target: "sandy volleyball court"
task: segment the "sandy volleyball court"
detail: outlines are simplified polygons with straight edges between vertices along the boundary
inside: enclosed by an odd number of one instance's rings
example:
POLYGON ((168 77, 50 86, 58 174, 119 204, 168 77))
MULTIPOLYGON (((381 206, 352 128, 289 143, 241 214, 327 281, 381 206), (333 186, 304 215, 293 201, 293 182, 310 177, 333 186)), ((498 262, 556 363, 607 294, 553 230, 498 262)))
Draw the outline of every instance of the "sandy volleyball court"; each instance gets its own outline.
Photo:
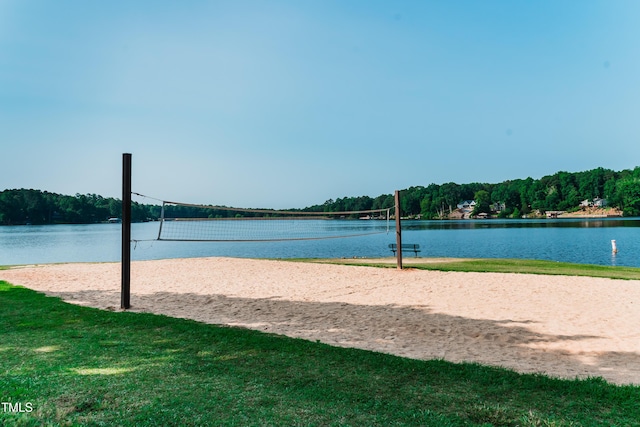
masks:
MULTIPOLYGON (((262 260, 223 258, 199 258, 133 262, 132 267, 131 302, 133 311, 150 312, 216 324, 234 325, 337 345, 373 350, 419 359, 440 358, 455 362, 468 361, 510 368, 520 372, 538 372, 565 378, 599 376, 618 384, 640 384, 640 282, 594 278, 514 274, 435 272, 407 269, 403 270, 262 260)), ((116 263, 90 264, 86 263, 21 267, 0 272, 0 279, 59 297, 72 303, 107 309, 120 309, 120 265, 116 263)))

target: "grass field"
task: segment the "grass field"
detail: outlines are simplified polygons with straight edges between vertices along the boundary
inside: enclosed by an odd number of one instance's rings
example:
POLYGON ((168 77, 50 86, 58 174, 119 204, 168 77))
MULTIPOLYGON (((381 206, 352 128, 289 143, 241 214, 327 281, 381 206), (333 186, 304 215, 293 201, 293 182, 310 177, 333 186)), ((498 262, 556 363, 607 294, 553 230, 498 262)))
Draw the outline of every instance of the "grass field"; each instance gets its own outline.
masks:
POLYGON ((552 379, 539 375, 520 375, 510 371, 471 364, 454 364, 442 361, 418 361, 368 351, 331 347, 323 344, 236 328, 215 326, 150 314, 105 311, 73 305, 0 281, 0 425, 68 425, 185 426, 194 425, 263 426, 267 425, 306 426, 344 425, 361 426, 640 426, 640 387, 611 385, 599 379, 572 381, 552 379))
MULTIPOLYGON (((534 274, 584 276, 631 280, 640 280, 640 268, 630 267, 620 267, 567 263, 542 260, 510 259, 450 259, 442 258, 436 259, 407 257, 404 261, 403 267, 428 270, 467 272, 523 273, 534 274)), ((396 268, 396 262, 394 258, 369 259, 350 259, 298 259, 294 261, 328 263, 396 268)))

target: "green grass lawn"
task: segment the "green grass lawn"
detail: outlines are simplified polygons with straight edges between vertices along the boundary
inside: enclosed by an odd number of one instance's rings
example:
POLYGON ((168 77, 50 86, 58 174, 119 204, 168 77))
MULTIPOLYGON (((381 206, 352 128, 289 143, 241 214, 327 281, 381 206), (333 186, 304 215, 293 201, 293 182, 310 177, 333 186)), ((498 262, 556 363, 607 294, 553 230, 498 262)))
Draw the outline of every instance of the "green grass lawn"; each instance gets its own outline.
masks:
MULTIPOLYGON (((629 267, 606 266, 583 264, 567 263, 542 260, 510 259, 493 259, 489 258, 479 259, 435 259, 406 257, 403 267, 428 270, 468 272, 526 273, 533 274, 585 276, 632 280, 640 280, 640 268, 629 267)), ((296 259, 291 261, 328 263, 396 268, 396 262, 394 258, 366 259, 365 260, 351 259, 296 259)))
POLYGON ((105 311, 72 305, 27 289, 0 282, 0 420, 0 425, 50 426, 63 425, 187 426, 191 425, 266 426, 271 425, 298 426, 409 426, 640 426, 640 387, 611 385, 599 379, 572 381, 552 379, 539 375, 520 375, 510 371, 471 364, 454 364, 442 361, 419 361, 367 351, 332 347, 328 345, 237 328, 215 326, 157 315, 105 311), (9 402, 15 410, 18 402, 25 413, 7 411, 9 402))

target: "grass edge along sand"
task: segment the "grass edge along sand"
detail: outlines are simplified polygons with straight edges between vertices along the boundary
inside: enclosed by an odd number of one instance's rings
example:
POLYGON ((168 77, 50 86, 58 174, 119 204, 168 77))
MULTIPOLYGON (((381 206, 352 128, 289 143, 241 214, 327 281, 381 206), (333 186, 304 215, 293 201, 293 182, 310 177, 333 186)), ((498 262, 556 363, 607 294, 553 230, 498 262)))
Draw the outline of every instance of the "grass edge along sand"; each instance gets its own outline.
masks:
POLYGON ((0 347, 0 401, 33 409, 28 412, 0 411, 1 425, 318 425, 547 426, 640 425, 640 387, 611 385, 600 379, 560 380, 538 375, 522 375, 503 369, 470 364, 455 364, 439 360, 420 361, 368 351, 343 348, 244 329, 211 325, 153 314, 105 311, 70 304, 28 289, 0 282, 0 327, 3 332, 0 347))
MULTIPOLYGON (((412 268, 426 270, 466 272, 518 273, 523 274, 558 275, 595 277, 628 280, 640 280, 640 268, 634 267, 610 266, 570 263, 542 260, 477 258, 468 259, 448 258, 420 258, 408 257, 403 260, 403 268, 412 268)), ((309 258, 289 259, 289 261, 300 262, 309 262, 365 266, 387 268, 396 268, 396 258, 386 258, 357 258, 313 259, 309 258)))

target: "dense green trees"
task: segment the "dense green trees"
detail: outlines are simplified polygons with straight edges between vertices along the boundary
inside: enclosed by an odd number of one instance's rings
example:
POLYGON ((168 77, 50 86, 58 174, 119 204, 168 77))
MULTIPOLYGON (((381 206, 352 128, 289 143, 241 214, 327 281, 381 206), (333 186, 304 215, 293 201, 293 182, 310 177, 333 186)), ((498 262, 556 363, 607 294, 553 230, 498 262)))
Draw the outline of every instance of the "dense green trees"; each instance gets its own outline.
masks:
MULTIPOLYGON (((27 224, 84 223, 93 223, 105 221, 111 217, 121 217, 122 202, 116 199, 103 197, 95 194, 69 196, 29 189, 20 189, 18 190, 7 190, 0 192, 0 225, 27 224)), ((143 221, 149 216, 150 212, 148 207, 134 203, 132 207, 132 218, 136 221, 143 221)))
MULTIPOLYGON (((505 207, 500 213, 501 217, 518 217, 535 212, 577 210, 582 201, 602 198, 608 200, 608 206, 621 208, 626 216, 640 216, 640 166, 632 170, 624 170, 620 172, 599 168, 583 172, 572 173, 563 171, 536 180, 532 178, 509 180, 498 184, 480 183, 459 184, 453 183, 431 184, 426 187, 419 186, 406 189, 401 192, 402 214, 408 216, 420 216, 425 219, 445 218, 456 209, 457 204, 464 200, 476 200, 475 214, 489 211, 491 205, 500 204, 505 207)), ((340 203, 328 200, 325 204, 311 207, 318 210, 337 211, 353 198, 339 199, 340 203)), ((393 195, 382 195, 373 200, 386 202, 370 207, 393 206, 393 195)), ((362 208, 369 209, 368 205, 362 204, 362 208)))
POLYGON ((632 177, 630 178, 624 179, 618 182, 616 187, 619 195, 618 203, 620 208, 622 209, 625 216, 640 216, 640 178, 632 177))
MULTIPOLYGON (((597 198, 607 199, 608 205, 622 210, 625 216, 640 216, 640 166, 631 170, 616 171, 600 168, 578 173, 562 172, 536 180, 531 178, 511 180, 496 184, 480 183, 459 184, 449 183, 410 187, 401 192, 401 209, 403 216, 420 216, 425 219, 447 218, 462 200, 476 200, 475 213, 489 212, 490 206, 499 204, 505 208, 500 213, 501 217, 518 217, 535 211, 576 210, 581 201, 597 198)), ((67 196, 36 190, 19 189, 0 191, 0 225, 24 224, 91 223, 106 221, 109 217, 120 217, 122 204, 119 199, 105 198, 94 194, 67 196)), ((306 211, 337 212, 390 208, 395 204, 393 194, 384 194, 374 198, 367 196, 340 198, 302 209, 306 211)), ((205 217, 254 216, 258 214, 240 213, 223 210, 203 210, 186 206, 169 206, 167 216, 174 217, 205 217)), ((160 207, 155 205, 144 205, 133 202, 132 219, 137 222, 160 217, 160 207)))
POLYGON ((486 190, 480 190, 475 193, 474 198, 476 204, 473 213, 475 215, 482 213, 487 213, 487 214, 491 212, 491 201, 489 192, 486 190))

